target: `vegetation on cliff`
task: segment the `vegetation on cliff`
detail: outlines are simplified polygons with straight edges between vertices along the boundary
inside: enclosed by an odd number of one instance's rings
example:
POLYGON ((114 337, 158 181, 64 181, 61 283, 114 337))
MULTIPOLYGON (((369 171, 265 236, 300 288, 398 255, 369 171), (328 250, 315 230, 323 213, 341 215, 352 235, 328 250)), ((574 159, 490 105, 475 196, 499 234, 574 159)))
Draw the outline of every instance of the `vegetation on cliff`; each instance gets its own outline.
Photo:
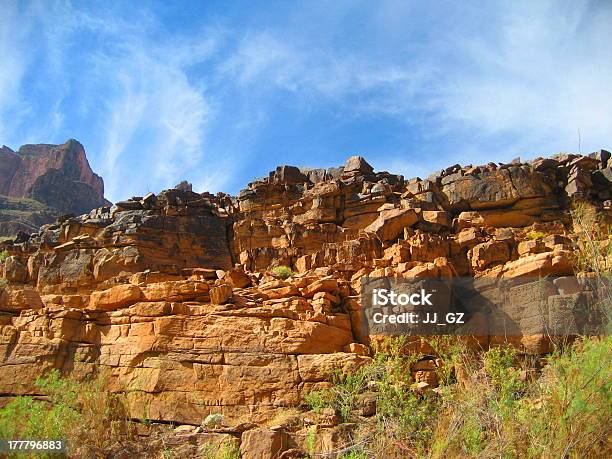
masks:
POLYGON ((531 457, 606 457, 610 450, 610 426, 612 422, 612 338, 582 338, 572 344, 560 348, 546 358, 544 368, 540 371, 535 360, 519 356, 513 347, 495 347, 477 356, 457 339, 446 338, 430 341, 442 357, 437 367, 439 386, 434 390, 420 391, 411 378, 410 367, 416 360, 414 355, 404 352, 405 346, 401 339, 389 341, 376 353, 373 362, 348 375, 336 376, 334 387, 309 394, 306 399, 312 409, 320 413, 327 407, 338 412, 344 422, 357 422, 360 426, 355 437, 342 448, 346 456, 354 457, 531 457), (362 417, 364 402, 375 400, 376 412, 372 417, 362 417))

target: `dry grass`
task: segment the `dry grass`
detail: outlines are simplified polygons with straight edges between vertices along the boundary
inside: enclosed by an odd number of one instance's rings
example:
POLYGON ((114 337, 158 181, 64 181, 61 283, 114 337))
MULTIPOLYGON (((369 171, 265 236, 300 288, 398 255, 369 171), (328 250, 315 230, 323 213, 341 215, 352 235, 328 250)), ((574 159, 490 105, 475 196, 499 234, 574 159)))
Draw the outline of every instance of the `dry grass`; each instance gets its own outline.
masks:
POLYGON ((78 381, 72 378, 60 378, 58 372, 54 370, 46 376, 38 380, 36 384, 40 392, 48 397, 48 401, 35 400, 31 397, 17 397, 0 410, 0 438, 13 438, 64 439, 68 441, 70 457, 102 458, 107 456, 112 451, 116 452, 129 450, 129 445, 135 435, 127 414, 125 401, 123 395, 109 393, 107 380, 103 375, 84 381, 78 381))
POLYGON ((341 413, 345 421, 358 423, 360 427, 353 445, 346 453, 352 457, 393 458, 417 457, 446 458, 478 458, 501 457, 551 458, 610 457, 610 438, 612 422, 612 338, 583 338, 549 356, 547 365, 539 378, 528 380, 523 377, 525 369, 531 368, 531 362, 520 357, 512 347, 495 347, 475 357, 460 342, 445 337, 447 348, 446 359, 453 364, 436 392, 417 393, 411 388, 410 372, 406 370, 407 360, 402 355, 378 354, 372 363, 336 382, 334 388, 324 393, 312 393, 306 400, 316 409, 332 407, 341 413), (355 408, 357 400, 366 394, 374 395, 378 410, 373 418, 362 419, 355 408), (455 368, 463 368, 461 383, 457 382, 455 368))

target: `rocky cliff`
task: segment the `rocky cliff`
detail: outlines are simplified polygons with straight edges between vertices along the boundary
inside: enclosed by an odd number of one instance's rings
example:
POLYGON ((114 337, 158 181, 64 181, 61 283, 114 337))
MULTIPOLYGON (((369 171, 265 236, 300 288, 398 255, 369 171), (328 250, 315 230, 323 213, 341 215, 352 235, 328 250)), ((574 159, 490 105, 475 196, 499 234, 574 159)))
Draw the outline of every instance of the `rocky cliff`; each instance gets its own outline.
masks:
POLYGON ((103 180, 91 170, 83 146, 75 140, 72 139, 61 145, 24 145, 15 152, 4 145, 0 150, 0 194, 21 204, 22 214, 17 216, 5 211, 11 210, 10 206, 2 205, 1 234, 16 234, 17 230, 31 231, 32 227, 53 221, 57 215, 70 213, 81 214, 99 206, 105 205, 103 180), (44 213, 36 211, 44 210, 31 205, 30 199, 45 206, 44 213), (32 214, 27 214, 28 204, 30 204, 32 214), (50 219, 47 215, 54 215, 50 219))
MULTIPOLYGON (((588 156, 566 154, 527 162, 450 167, 422 180, 376 171, 361 157, 351 157, 343 167, 327 170, 281 166, 264 179, 253 182, 236 197, 196 193, 184 187, 130 199, 46 226, 34 233, 2 244, 8 255, 1 269, 8 284, 0 295, 0 392, 6 395, 35 394, 34 379, 53 367, 65 374, 84 375, 106 368, 114 391, 126 393, 131 417, 160 422, 198 426, 209 414, 223 414, 223 426, 197 434, 207 441, 241 438, 243 457, 270 457, 304 438, 287 430, 253 428, 272 421, 282 408, 299 405, 305 393, 326 385, 331 370, 353 367, 369 359, 371 338, 361 330, 360 281, 364 276, 417 277, 511 277, 573 274, 573 240, 569 207, 577 199, 593 202, 608 219, 612 211, 612 172, 609 153, 603 150, 588 156), (269 269, 284 264, 296 272, 285 279, 269 269)), ((527 353, 539 354, 548 350, 548 336, 515 336, 513 342, 527 353)), ((434 368, 425 361, 413 368, 414 379, 435 386, 434 368)), ((550 286, 558 296, 577 293, 581 286, 566 287, 571 280, 550 286)), ((431 354, 418 337, 412 337, 412 348, 431 354)), ((9 190, 30 190, 20 178, 9 190)), ((496 337, 478 337, 479 346, 487 347, 496 337)), ((79 162, 73 172, 87 175, 79 162)), ((86 185, 95 190, 95 177, 86 185)))

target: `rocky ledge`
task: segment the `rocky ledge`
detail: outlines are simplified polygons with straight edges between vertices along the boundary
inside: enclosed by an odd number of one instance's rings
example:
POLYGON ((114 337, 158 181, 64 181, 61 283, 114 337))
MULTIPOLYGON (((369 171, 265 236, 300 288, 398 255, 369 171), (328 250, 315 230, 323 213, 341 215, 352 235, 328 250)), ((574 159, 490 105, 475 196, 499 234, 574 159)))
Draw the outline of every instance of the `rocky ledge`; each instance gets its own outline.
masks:
MULTIPOLYGON (((332 369, 346 370, 369 360, 371 338, 360 331, 360 280, 363 276, 444 277, 467 275, 479 277, 572 276, 573 239, 569 209, 574 200, 588 200, 610 219, 612 198, 610 153, 603 150, 588 156, 566 154, 535 161, 448 168, 424 180, 375 171, 362 157, 351 157, 343 167, 325 170, 281 166, 264 178, 252 183, 236 197, 195 193, 187 186, 131 199, 44 226, 36 233, 1 243, 8 255, 0 269, 8 284, 0 290, 0 393, 9 396, 36 393, 35 379, 54 367, 64 374, 85 375, 103 369, 108 372, 113 390, 127 394, 131 418, 186 425, 184 430, 206 442, 240 437, 244 457, 268 457, 298 441, 283 429, 254 427, 271 422, 282 408, 298 406, 307 392, 326 385, 332 369), (223 414, 223 426, 203 432, 196 427, 210 414, 223 414), (274 273, 270 268, 283 265, 293 269, 288 278, 274 273)), ((434 387, 436 383, 433 361, 425 359, 413 367, 414 380, 434 387)), ((541 353, 547 350, 547 336, 523 336, 513 341, 526 352, 541 353)), ((418 337, 413 340, 414 349, 431 354, 418 337)), ((494 338, 481 337, 478 345, 486 347, 494 338)), ((576 293, 560 284, 559 295, 576 293)), ((329 439, 338 433, 329 426, 329 439)))

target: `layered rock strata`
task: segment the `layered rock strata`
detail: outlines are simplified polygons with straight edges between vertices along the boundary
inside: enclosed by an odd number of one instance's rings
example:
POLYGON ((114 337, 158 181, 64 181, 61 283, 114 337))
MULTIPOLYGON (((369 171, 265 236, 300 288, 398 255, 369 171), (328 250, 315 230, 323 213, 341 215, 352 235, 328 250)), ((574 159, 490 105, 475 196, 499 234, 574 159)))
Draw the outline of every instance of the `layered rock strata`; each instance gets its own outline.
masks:
MULTIPOLYGON (((526 162, 448 168, 424 180, 375 171, 362 157, 351 157, 343 167, 326 170, 281 166, 264 179, 253 182, 237 196, 198 194, 184 187, 130 199, 46 226, 37 232, 2 244, 8 255, 1 268, 7 283, 0 295, 0 392, 7 395, 35 394, 34 380, 49 368, 79 375, 105 370, 114 390, 127 393, 132 417, 198 426, 209 414, 224 414, 225 434, 242 435, 244 444, 282 444, 282 434, 250 429, 249 424, 270 421, 283 408, 299 405, 305 393, 325 385, 332 370, 346 371, 368 361, 370 338, 360 330, 360 278, 367 276, 513 278, 552 275, 562 278, 573 274, 570 204, 579 198, 594 203, 610 219, 612 194, 610 154, 603 150, 590 156, 566 155, 526 162), (296 272, 285 280, 269 270, 284 264, 296 272)), ((413 367, 414 381, 435 384, 434 361, 426 359, 413 367)), ((546 336, 527 336, 514 339, 526 352, 546 352, 546 336)), ((569 279, 554 284, 558 296, 576 294, 580 290, 569 279)), ((489 346, 492 338, 480 337, 479 346, 489 346)), ((416 339, 414 349, 428 353, 416 339)))

